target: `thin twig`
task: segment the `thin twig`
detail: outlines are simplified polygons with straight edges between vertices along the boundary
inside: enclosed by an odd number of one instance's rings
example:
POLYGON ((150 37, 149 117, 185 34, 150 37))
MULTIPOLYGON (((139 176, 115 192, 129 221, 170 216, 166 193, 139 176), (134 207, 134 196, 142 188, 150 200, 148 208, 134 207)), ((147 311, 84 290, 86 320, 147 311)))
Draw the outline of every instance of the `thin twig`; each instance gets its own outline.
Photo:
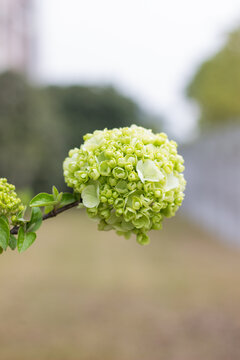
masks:
MULTIPOLYGON (((47 214, 44 214, 42 218, 43 221, 48 219, 51 218, 55 217, 59 214, 65 211, 77 206, 79 203, 79 201, 75 201, 75 202, 69 204, 57 209, 53 209, 52 211, 47 214)), ((19 226, 15 225, 10 231, 11 234, 14 235, 18 234, 19 226)))

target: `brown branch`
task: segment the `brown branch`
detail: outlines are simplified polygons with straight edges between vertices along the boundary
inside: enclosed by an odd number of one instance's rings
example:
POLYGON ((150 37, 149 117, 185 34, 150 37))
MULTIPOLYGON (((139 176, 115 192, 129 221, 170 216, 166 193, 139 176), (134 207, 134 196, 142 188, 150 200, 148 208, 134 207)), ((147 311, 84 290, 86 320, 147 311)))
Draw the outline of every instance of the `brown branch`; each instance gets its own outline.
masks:
MULTIPOLYGON (((69 204, 57 209, 53 209, 52 211, 47 214, 44 214, 42 218, 43 221, 48 219, 51 218, 55 217, 59 214, 65 211, 77 206, 80 202, 79 201, 75 201, 75 202, 69 204)), ((11 234, 14 235, 18 234, 19 226, 15 225, 10 231, 11 234)))

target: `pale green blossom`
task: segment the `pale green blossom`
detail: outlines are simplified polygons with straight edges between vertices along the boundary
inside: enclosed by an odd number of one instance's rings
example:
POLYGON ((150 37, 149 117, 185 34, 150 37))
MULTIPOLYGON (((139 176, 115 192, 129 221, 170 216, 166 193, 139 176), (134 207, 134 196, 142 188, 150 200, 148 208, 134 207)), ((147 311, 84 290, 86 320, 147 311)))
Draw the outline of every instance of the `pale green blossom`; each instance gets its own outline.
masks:
POLYGON ((161 229, 163 218, 174 216, 184 197, 185 181, 182 173, 184 169, 182 156, 178 155, 176 142, 170 141, 165 133, 154 134, 151 130, 133 125, 129 128, 123 128, 110 130, 96 131, 92 134, 85 135, 83 146, 70 150, 69 155, 64 162, 64 175, 67 185, 73 188, 75 192, 80 193, 84 205, 87 209, 88 216, 99 219, 99 229, 107 231, 113 229, 119 234, 129 238, 132 233, 136 234, 138 243, 145 244, 149 241, 147 231, 161 229))

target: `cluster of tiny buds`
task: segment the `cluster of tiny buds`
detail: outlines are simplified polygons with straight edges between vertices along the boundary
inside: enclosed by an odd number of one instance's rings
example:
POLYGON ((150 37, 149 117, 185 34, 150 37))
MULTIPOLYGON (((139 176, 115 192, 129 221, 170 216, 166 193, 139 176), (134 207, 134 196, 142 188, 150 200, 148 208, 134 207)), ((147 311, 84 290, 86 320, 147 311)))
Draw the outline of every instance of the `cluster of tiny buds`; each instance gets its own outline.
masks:
POLYGON ((115 229, 119 235, 124 235, 127 239, 134 232, 137 236, 137 241, 142 244, 148 243, 147 231, 161 229, 163 217, 169 217, 173 216, 181 204, 184 196, 185 181, 182 173, 184 169, 182 156, 177 153, 177 144, 173 141, 169 141, 167 135, 163 133, 155 134, 150 130, 135 126, 128 128, 96 131, 92 134, 85 135, 83 146, 70 150, 69 156, 64 163, 64 174, 67 185, 73 188, 75 192, 80 192, 89 216, 99 218, 99 230, 106 230, 115 229))
POLYGON ((15 223, 17 218, 16 215, 22 211, 24 210, 24 206, 22 204, 15 191, 15 186, 11 184, 8 183, 6 178, 0 178, 0 216, 4 215, 5 216, 9 218, 11 218, 12 223, 15 223))

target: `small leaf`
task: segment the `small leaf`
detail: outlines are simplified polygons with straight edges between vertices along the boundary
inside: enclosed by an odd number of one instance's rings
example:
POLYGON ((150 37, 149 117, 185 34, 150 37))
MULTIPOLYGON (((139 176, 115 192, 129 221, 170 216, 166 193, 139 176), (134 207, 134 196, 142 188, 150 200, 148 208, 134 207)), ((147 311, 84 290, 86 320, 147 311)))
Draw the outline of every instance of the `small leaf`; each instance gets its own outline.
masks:
POLYGON ((47 206, 56 205, 57 203, 57 201, 55 201, 53 196, 52 194, 44 193, 40 193, 34 197, 30 202, 30 207, 34 207, 47 206))
POLYGON ((57 199, 59 192, 55 186, 52 187, 52 192, 54 200, 58 201, 57 200, 57 199))
POLYGON ((60 203, 62 199, 63 193, 62 191, 61 193, 59 193, 56 199, 57 202, 60 203))
POLYGON ((17 240, 14 235, 10 234, 9 245, 9 246, 12 250, 16 250, 15 249, 17 245, 17 240))
POLYGON ((34 242, 36 239, 36 233, 34 232, 30 232, 26 234, 25 240, 21 249, 20 252, 21 253, 28 249, 34 242))
POLYGON ((46 206, 44 209, 44 213, 47 214, 53 210, 54 208, 54 206, 46 206))
POLYGON ((25 233, 23 227, 20 227, 18 234, 18 245, 17 243, 19 253, 21 253, 28 249, 33 243, 35 241, 36 237, 36 233, 33 232, 25 233))
POLYGON ((28 222, 26 221, 28 220, 24 219, 24 215, 25 209, 17 214, 17 222, 22 222, 23 223, 28 222))
POLYGON ((63 192, 62 197, 60 204, 60 207, 62 207, 72 203, 76 201, 76 197, 71 193, 64 193, 63 192))
POLYGON ((42 223, 42 214, 41 210, 37 207, 33 207, 32 210, 31 218, 29 222, 27 224, 27 231, 30 232, 38 230, 42 223))
POLYGON ((17 243, 18 251, 20 252, 21 249, 25 239, 25 233, 23 228, 22 225, 19 229, 18 234, 18 238, 17 243))
POLYGON ((2 218, 0 218, 0 247, 2 247, 5 251, 7 248, 8 244, 10 235, 10 231, 8 223, 2 218))
POLYGON ((3 252, 3 248, 1 246, 0 248, 0 254, 4 253, 3 252))

